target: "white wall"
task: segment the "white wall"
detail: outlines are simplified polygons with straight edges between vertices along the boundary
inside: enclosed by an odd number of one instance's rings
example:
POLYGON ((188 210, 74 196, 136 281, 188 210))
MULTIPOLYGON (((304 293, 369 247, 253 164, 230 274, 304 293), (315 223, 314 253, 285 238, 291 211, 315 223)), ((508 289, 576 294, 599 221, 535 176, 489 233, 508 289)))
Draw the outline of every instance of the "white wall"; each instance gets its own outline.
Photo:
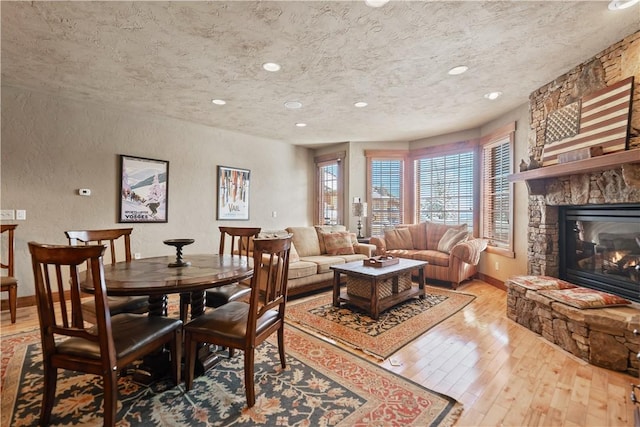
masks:
POLYGON ((2 86, 1 191, 1 209, 26 209, 27 221, 3 221, 19 223, 16 235, 16 275, 19 281, 19 296, 34 295, 34 288, 27 243, 32 240, 45 243, 66 244, 64 230, 129 227, 117 222, 118 210, 120 154, 169 160, 169 182, 168 223, 133 224, 132 251, 141 253, 143 257, 174 254, 174 250, 161 242, 169 238, 194 238, 196 243, 185 248, 184 253, 217 252, 219 225, 259 226, 268 231, 294 225, 307 225, 311 222, 313 162, 310 150, 271 140, 235 133, 165 117, 160 117, 46 95, 17 88, 2 86), (250 221, 216 221, 216 168, 217 164, 251 169, 250 221), (89 188, 92 192, 90 198, 76 195, 79 188, 89 188))

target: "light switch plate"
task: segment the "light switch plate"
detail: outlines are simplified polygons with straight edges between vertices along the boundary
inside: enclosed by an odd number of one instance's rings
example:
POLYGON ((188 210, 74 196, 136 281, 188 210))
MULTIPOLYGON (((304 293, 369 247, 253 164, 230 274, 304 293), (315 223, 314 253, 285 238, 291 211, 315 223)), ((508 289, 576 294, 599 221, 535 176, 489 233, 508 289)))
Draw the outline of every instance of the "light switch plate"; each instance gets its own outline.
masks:
POLYGON ((0 220, 14 220, 15 218, 15 211, 11 209, 12 210, 6 210, 2 209, 4 210, 0 210, 0 220))
POLYGON ((26 210, 16 210, 16 219, 19 220, 26 220, 26 210))

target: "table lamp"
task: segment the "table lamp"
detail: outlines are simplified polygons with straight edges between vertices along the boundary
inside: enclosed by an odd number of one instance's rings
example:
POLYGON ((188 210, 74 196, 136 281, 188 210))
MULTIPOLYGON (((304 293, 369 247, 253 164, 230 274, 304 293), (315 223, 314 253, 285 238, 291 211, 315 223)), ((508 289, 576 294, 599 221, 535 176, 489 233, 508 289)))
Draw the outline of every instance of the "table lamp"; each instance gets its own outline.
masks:
POLYGON ((364 238, 361 234, 362 224, 361 220, 363 217, 367 217, 367 202, 354 201, 352 205, 352 212, 354 217, 358 217, 358 221, 357 228, 358 231, 357 238, 364 238))

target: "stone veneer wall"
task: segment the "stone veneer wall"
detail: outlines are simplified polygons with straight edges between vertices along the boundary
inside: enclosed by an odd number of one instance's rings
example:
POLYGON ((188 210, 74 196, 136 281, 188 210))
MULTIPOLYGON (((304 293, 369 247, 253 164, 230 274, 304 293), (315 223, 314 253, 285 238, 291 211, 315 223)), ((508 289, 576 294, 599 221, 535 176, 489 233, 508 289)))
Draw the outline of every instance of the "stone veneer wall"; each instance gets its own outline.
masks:
MULTIPOLYGON (((528 256, 528 273, 536 275, 547 275, 557 277, 559 273, 558 222, 558 205, 573 205, 623 203, 640 203, 640 164, 627 164, 605 171, 547 179, 545 183, 545 195, 529 195, 528 256)), ((529 153, 531 158, 541 161, 547 114, 597 90, 615 83, 633 75, 634 81, 629 149, 640 148, 640 30, 612 46, 553 81, 530 94, 530 118, 531 128, 529 140, 529 153)))

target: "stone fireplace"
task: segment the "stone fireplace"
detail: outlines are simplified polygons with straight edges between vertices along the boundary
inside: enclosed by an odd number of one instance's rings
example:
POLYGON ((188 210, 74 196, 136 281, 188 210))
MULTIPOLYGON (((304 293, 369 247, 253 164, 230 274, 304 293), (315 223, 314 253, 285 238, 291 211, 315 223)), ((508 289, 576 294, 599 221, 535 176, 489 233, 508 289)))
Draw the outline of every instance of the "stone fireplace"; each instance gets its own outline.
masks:
POLYGON ((528 257, 528 274, 560 277, 560 230, 559 225, 560 207, 575 206, 597 206, 629 204, 637 209, 640 204, 640 66, 640 30, 534 92, 530 95, 530 127, 529 154, 531 158, 540 161, 545 141, 546 119, 549 113, 574 102, 584 96, 631 76, 635 77, 628 143, 628 151, 550 167, 543 167, 520 175, 531 174, 520 178, 528 183, 529 192, 528 257), (557 170, 550 175, 545 172, 552 168, 557 170))
POLYGON ((510 181, 526 181, 528 193, 527 275, 551 276, 620 295, 635 302, 632 306, 599 308, 595 310, 583 310, 558 302, 537 292, 507 281, 507 314, 509 318, 592 364, 638 376, 640 365, 637 356, 640 343, 632 331, 640 328, 640 284, 636 275, 637 251, 633 245, 640 228, 640 94, 640 30, 534 92, 530 95, 530 127, 528 149, 529 162, 522 161, 529 169, 510 175, 510 181), (546 119, 550 113, 579 100, 584 96, 623 80, 630 76, 635 78, 626 150, 562 164, 534 168, 541 161, 545 141, 546 119), (618 217, 606 218, 599 227, 586 222, 597 213, 616 210, 618 217), (591 210, 590 216, 577 218, 581 210, 591 210), (561 257, 561 250, 573 254, 566 258, 561 257), (621 254, 614 254, 616 245, 621 248, 621 254))

